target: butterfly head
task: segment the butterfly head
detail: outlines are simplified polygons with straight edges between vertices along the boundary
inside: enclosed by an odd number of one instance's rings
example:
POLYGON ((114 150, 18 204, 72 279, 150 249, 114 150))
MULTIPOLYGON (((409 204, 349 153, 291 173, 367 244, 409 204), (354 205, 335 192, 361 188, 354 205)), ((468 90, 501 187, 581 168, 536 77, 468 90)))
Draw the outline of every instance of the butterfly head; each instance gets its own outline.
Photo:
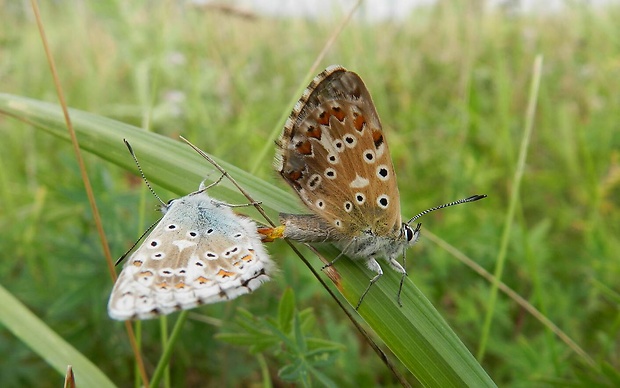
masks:
POLYGON ((414 245, 418 240, 420 235, 421 223, 418 223, 414 229, 408 223, 402 223, 401 234, 402 238, 406 241, 408 246, 414 245))

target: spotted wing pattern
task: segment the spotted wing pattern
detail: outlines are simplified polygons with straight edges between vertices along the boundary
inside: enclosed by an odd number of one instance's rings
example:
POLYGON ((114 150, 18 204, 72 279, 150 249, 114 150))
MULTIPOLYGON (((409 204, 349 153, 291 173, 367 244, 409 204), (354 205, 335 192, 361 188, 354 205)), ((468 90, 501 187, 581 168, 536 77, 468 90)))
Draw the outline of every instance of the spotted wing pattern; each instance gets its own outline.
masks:
POLYGON ((314 214, 323 219, 333 230, 329 233, 337 239, 347 239, 365 232, 378 236, 398 237, 402 225, 400 211, 399 194, 394 170, 380 121, 368 90, 358 75, 339 66, 331 66, 321 73, 312 81, 296 105, 286 124, 278 143, 278 154, 276 158, 276 169, 314 214))
POLYGON ((232 299, 253 291, 270 278, 275 269, 258 236, 255 223, 248 218, 235 214, 227 204, 212 199, 201 190, 170 202, 165 209, 165 215, 142 244, 127 261, 113 289, 108 306, 109 315, 116 320, 147 319, 179 310, 232 299))

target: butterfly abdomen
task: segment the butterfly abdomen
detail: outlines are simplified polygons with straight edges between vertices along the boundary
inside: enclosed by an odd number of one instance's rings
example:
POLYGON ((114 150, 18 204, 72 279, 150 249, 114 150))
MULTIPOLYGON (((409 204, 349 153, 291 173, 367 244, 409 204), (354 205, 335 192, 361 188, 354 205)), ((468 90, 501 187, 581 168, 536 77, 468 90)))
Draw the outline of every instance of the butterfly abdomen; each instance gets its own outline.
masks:
POLYGON ((311 243, 312 242, 318 242, 331 241, 335 239, 336 231, 326 221, 316 215, 308 214, 301 215, 295 214, 280 213, 280 221, 284 227, 283 238, 289 238, 294 241, 311 243))

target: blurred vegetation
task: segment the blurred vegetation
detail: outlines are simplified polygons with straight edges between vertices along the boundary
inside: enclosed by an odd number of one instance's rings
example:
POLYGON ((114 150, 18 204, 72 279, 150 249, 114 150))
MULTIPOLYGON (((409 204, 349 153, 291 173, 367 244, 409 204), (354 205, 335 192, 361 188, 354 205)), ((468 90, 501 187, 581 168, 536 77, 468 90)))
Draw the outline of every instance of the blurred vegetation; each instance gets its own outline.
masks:
MULTIPOLYGON (((419 8, 398 22, 364 22, 362 16, 348 24, 317 70, 335 62, 361 74, 371 92, 385 128, 399 182, 403 215, 409 216, 434 205, 479 192, 490 196, 482 202, 427 215, 423 225, 492 272, 500 243, 524 122, 534 57, 544 55, 543 73, 533 134, 502 280, 549 317, 598 363, 594 369, 509 298, 500 295, 482 365, 499 386, 616 385, 620 374, 620 91, 620 8, 616 3, 595 9, 573 1, 558 11, 535 14, 513 12, 510 8, 483 9, 481 2, 439 1, 436 5, 419 8)), ((272 143, 292 105, 313 61, 340 22, 339 13, 324 20, 282 19, 176 2, 127 2, 65 1, 42 3, 42 14, 69 106, 139 126, 173 137, 183 135, 205 150, 284 188, 271 169, 272 143)), ((122 325, 107 318, 106 305, 111 284, 70 144, 0 115, 0 250, 6 253, 0 263, 0 283, 122 387, 134 381, 133 357, 122 325)), ((280 296, 291 286, 308 335, 341 344, 320 373, 341 386, 394 385, 395 380, 308 271, 281 242, 269 247, 282 272, 253 295, 195 310, 185 326, 171 363, 172 386, 233 386, 259 384, 267 372, 275 380, 283 358, 269 352, 256 354, 229 343, 244 317, 277 317, 280 296)), ((491 285, 424 238, 409 253, 409 277, 421 288, 473 353, 477 352, 491 285)), ((29 4, 0 0, 0 91, 55 102, 55 91, 29 4)), ((87 154, 87 165, 112 251, 120 256, 156 217, 151 196, 141 208, 144 189, 134 175, 87 154)), ((7 330, 0 330, 0 386, 57 386, 62 377, 7 330)), ((143 353, 150 372, 161 350, 158 321, 142 324, 143 353)), ((157 190, 162 198, 184 195, 157 190)))

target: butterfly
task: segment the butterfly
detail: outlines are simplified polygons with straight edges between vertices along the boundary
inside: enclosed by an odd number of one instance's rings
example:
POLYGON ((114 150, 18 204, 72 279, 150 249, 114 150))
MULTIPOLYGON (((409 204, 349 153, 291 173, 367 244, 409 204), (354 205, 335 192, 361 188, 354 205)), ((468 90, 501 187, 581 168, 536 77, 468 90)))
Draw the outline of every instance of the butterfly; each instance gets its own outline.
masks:
POLYGON ((244 205, 233 205, 208 197, 207 190, 223 179, 207 186, 201 183, 199 190, 177 199, 172 200, 162 206, 163 217, 126 262, 112 290, 108 306, 109 317, 118 320, 147 319, 179 310, 189 309, 201 305, 230 300, 259 288, 262 283, 268 281, 275 271, 275 267, 261 242, 256 225, 250 218, 234 213, 232 207, 244 205))
MULTIPOLYGON (((280 214, 283 237, 302 242, 334 242, 342 248, 342 254, 365 261, 368 268, 376 273, 357 303, 357 310, 373 284, 382 276, 383 270, 377 259, 384 258, 394 270, 402 275, 396 302, 401 305, 400 296, 406 272, 404 264, 405 251, 419 239, 421 225, 411 226, 412 222, 423 214, 445 207, 478 200, 487 196, 477 195, 427 210, 406 222, 401 221, 400 198, 394 169, 380 120, 369 92, 362 80, 357 74, 337 65, 329 67, 314 78, 295 106, 278 141, 275 168, 313 214, 280 214), (403 256, 403 265, 398 259, 403 256)), ((328 265, 333 264, 339 256, 328 265)))

